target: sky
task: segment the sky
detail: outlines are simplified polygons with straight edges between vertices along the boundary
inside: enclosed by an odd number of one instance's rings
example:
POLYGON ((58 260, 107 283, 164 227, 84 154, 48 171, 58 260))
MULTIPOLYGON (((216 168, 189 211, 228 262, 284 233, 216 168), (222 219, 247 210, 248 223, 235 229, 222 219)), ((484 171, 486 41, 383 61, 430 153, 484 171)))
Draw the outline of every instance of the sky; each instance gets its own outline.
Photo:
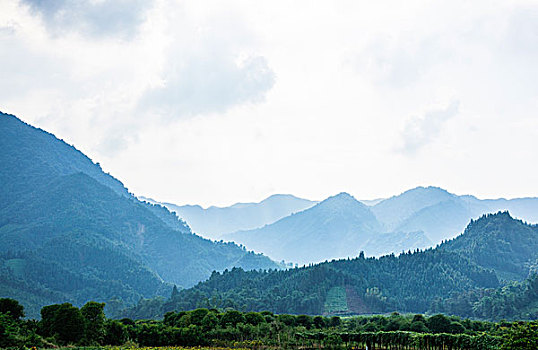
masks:
POLYGON ((482 198, 538 196, 538 1, 311 1, 289 1, 57 0, 0 0, 0 110, 48 131, 76 147, 125 184, 134 194, 176 204, 227 205, 260 200, 274 193, 288 193, 317 201, 345 190, 359 199, 387 197, 420 185, 436 185, 458 194, 472 194, 482 198))

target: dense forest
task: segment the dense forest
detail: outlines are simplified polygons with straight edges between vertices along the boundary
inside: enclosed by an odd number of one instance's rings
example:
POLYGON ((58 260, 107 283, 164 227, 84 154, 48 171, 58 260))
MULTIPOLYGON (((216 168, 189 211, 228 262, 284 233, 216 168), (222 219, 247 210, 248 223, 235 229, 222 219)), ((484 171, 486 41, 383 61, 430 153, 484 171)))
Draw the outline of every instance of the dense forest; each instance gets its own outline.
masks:
MULTIPOLYGON (((187 224, 161 206, 139 201, 117 180, 79 151, 50 134, 26 124, 12 115, 0 114, 0 159, 3 165, 0 169, 0 265, 0 296, 18 298, 27 308, 28 315, 36 318, 42 305, 63 302, 81 305, 89 299, 107 303, 108 315, 128 315, 134 318, 162 316, 167 311, 193 309, 199 307, 228 307, 248 311, 267 310, 278 313, 311 314, 359 314, 398 311, 409 312, 443 311, 464 316, 492 318, 490 297, 510 299, 502 314, 510 318, 522 312, 532 319, 534 303, 522 310, 520 300, 533 300, 534 296, 527 290, 532 281, 523 282, 536 268, 538 247, 537 228, 512 218, 506 213, 485 216, 471 223, 462 235, 433 249, 409 251, 372 259, 356 252, 357 258, 333 261, 285 270, 265 256, 249 252, 233 243, 213 242, 193 234, 187 224), (174 285, 181 290, 167 300, 174 285)), ((364 206, 348 196, 335 196, 329 206, 334 213, 341 213, 342 199, 367 212, 364 206)))
POLYGON ((283 271, 275 270, 244 271, 238 268, 213 273, 208 280, 194 287, 173 293, 168 300, 141 300, 136 307, 122 311, 127 315, 134 318, 150 317, 174 310, 187 310, 200 307, 213 308, 232 308, 244 311, 258 311, 267 310, 277 313, 310 314, 334 314, 345 315, 393 312, 441 312, 468 317, 494 320, 507 319, 538 319, 538 285, 535 273, 538 248, 538 228, 514 219, 505 211, 496 214, 486 215, 471 223, 463 234, 432 249, 385 256, 380 258, 367 258, 361 253, 358 258, 338 260, 283 271), (486 256, 495 257, 488 260, 486 256))
POLYGON ((79 308, 67 303, 50 305, 42 308, 40 321, 23 319, 24 309, 15 299, 0 299, 0 347, 5 348, 53 347, 70 345, 89 346, 124 345, 128 347, 145 346, 207 346, 253 348, 340 348, 399 349, 536 349, 538 345, 538 322, 504 322, 495 323, 450 317, 440 314, 427 317, 421 314, 405 314, 393 313, 389 315, 363 316, 342 318, 337 316, 328 317, 303 315, 275 314, 271 312, 242 312, 231 309, 224 310, 201 308, 190 311, 167 312, 161 320, 106 319, 104 312, 105 303, 89 302, 79 308))
POLYGON ((189 287, 209 277, 212 271, 239 266, 246 269, 276 268, 280 266, 264 256, 252 253, 232 243, 213 242, 193 234, 187 225, 164 207, 139 201, 117 180, 108 174, 78 150, 44 131, 26 124, 13 116, 0 113, 0 184, 0 296, 17 298, 25 305, 30 316, 37 317, 42 305, 66 301, 80 305, 88 300, 109 301, 127 305, 135 303, 142 297, 168 296, 174 285, 189 287))

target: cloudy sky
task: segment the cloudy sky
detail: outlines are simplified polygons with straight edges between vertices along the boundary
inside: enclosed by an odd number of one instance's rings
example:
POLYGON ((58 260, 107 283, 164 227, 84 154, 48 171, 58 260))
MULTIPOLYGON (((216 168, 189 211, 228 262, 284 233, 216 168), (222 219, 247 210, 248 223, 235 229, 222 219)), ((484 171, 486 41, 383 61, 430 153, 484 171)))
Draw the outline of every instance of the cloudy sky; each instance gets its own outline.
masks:
POLYGON ((483 198, 538 196, 538 1, 289 1, 57 0, 0 0, 0 109, 55 134, 102 164, 103 168, 123 181, 132 193, 179 204, 226 205, 240 201, 258 201, 273 193, 288 193, 319 200, 344 190, 361 199, 390 196, 419 185, 437 185, 459 194, 471 193, 483 198))

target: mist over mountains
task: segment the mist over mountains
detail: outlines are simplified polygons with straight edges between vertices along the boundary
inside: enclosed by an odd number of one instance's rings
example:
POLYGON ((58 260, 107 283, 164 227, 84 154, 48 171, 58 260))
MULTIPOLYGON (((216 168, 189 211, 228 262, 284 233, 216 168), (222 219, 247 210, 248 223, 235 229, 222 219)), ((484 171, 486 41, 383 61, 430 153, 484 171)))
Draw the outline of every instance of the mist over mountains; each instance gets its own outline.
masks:
POLYGON ((381 225, 371 210, 366 206, 347 193, 341 193, 323 201, 311 208, 289 216, 274 223, 255 230, 238 232, 223 236, 227 240, 239 242, 256 251, 264 251, 270 256, 278 260, 292 261, 301 264, 315 263, 336 258, 358 257, 360 251, 364 251, 371 255, 377 255, 415 248, 425 248, 431 244, 422 232, 407 236, 397 233, 384 234, 381 225))
POLYGON ((205 209, 198 205, 186 205, 180 206, 170 203, 162 202, 158 202, 153 199, 144 197, 139 197, 140 199, 151 203, 163 205, 176 214, 188 223, 192 230, 198 234, 211 239, 220 239, 224 234, 242 230, 254 229, 276 221, 293 213, 301 211, 315 205, 317 202, 296 197, 292 195, 279 194, 275 194, 258 203, 237 203, 228 207, 218 207, 212 206, 205 209))
POLYGON ((0 118, 0 184, 0 296, 15 297, 26 305, 28 315, 37 315, 40 306, 50 303, 67 301, 78 304, 91 300, 105 301, 118 300, 126 304, 134 303, 142 297, 169 295, 173 285, 188 287, 209 277, 212 271, 236 267, 250 269, 280 267, 265 256, 252 253, 232 243, 213 242, 193 234, 187 224, 163 207, 139 201, 116 179, 102 171, 100 167, 79 151, 45 131, 33 127, 10 115, 1 113, 0 118))
POLYGON ((490 319, 535 319, 538 315, 538 275, 538 226, 527 224, 511 217, 508 211, 485 215, 470 222, 461 235, 434 248, 377 258, 367 258, 363 255, 353 259, 345 259, 280 271, 254 271, 246 272, 239 269, 213 274, 209 280, 181 292, 163 305, 162 313, 172 309, 190 309, 211 297, 214 302, 211 307, 240 307, 250 311, 269 310, 279 313, 312 314, 357 314, 390 312, 396 310, 400 312, 425 313, 445 312, 449 314, 490 319))
POLYGON ((363 250, 368 257, 431 247, 456 236, 462 232, 471 219, 476 219, 484 214, 507 210, 515 217, 531 223, 538 222, 538 198, 496 199, 479 199, 470 195, 455 195, 441 188, 429 186, 415 188, 389 198, 370 201, 357 199, 346 193, 338 194, 318 203, 288 195, 274 195, 259 203, 238 204, 225 208, 212 207, 204 209, 199 206, 178 206, 167 203, 160 203, 176 213, 193 227, 202 227, 203 235, 243 244, 249 249, 269 255, 273 259, 301 264, 306 264, 341 258, 355 257, 363 250), (218 232, 210 234, 211 226, 218 232))
MULTIPOLYGON (((168 296, 174 284, 181 288, 189 288, 220 271, 277 270, 284 266, 270 259, 306 264, 341 258, 364 257, 406 252, 405 256, 427 256, 435 261, 438 254, 443 255, 443 264, 457 273, 459 264, 464 266, 466 276, 459 288, 497 286, 496 278, 518 281, 526 277, 536 260, 536 228, 498 214, 476 226, 471 220, 485 213, 506 209, 528 222, 538 221, 538 202, 537 198, 482 200, 469 196, 458 196, 436 187, 419 187, 384 200, 360 201, 346 193, 337 194, 318 203, 288 195, 274 195, 259 203, 240 203, 227 208, 175 207, 204 230, 216 230, 216 236, 236 243, 205 239, 192 232, 189 224, 165 207, 154 201, 137 199, 124 185, 79 151, 51 134, 31 126, 9 114, 0 114, 0 183, 0 297, 16 297, 26 306, 28 315, 35 316, 42 305, 67 301, 79 305, 89 300, 106 301, 116 312, 144 298, 168 296), (411 253, 454 237, 463 231, 470 220, 465 237, 442 245, 440 249, 417 255, 411 253), (503 222, 494 229, 486 224, 490 221, 503 222), (253 249, 264 254, 257 254, 246 249, 253 249), (494 279, 490 270, 497 272, 494 279)), ((317 297, 315 309, 299 305, 293 310, 320 310, 326 290, 317 297)), ((442 267, 438 272, 427 270, 430 274, 440 273, 439 282, 452 291, 442 267)), ((373 275, 380 268, 390 270, 391 264, 371 265, 373 275)), ((387 255, 383 261, 393 261, 395 255, 387 255)), ((391 306, 403 302, 398 295, 391 306)), ((342 282, 324 278, 322 283, 342 282)), ((376 292, 368 289, 364 297, 376 292)))

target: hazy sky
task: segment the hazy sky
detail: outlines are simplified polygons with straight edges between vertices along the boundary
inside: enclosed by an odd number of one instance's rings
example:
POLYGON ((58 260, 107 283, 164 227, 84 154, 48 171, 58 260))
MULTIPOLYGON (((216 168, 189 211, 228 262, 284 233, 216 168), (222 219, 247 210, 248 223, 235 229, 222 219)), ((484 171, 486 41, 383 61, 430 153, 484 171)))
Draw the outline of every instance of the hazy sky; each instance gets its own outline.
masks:
POLYGON ((0 109, 51 132, 81 150, 127 186, 131 192, 168 202, 225 205, 240 201, 256 201, 274 193, 289 193, 312 199, 321 199, 344 190, 361 199, 389 196, 419 185, 437 185, 459 194, 470 193, 482 197, 538 196, 538 1, 251 1, 88 0, 84 1, 0 0, 0 109))

